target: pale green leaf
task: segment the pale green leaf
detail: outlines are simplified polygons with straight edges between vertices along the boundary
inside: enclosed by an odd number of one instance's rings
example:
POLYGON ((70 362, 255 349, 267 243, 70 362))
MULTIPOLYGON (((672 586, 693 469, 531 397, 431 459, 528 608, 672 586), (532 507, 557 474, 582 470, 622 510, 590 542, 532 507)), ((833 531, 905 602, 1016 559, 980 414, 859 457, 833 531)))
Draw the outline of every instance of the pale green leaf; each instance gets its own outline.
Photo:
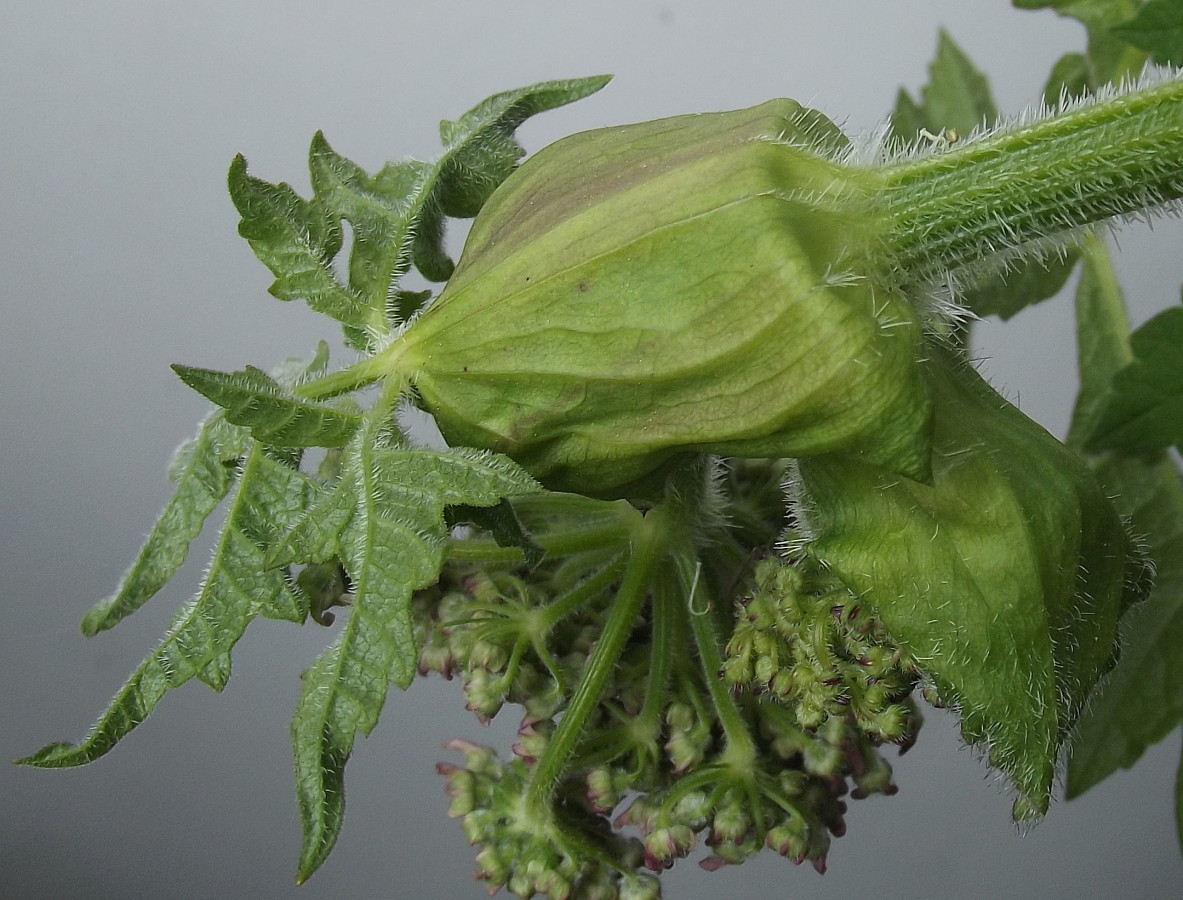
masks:
POLYGON ((357 411, 339 407, 331 407, 300 398, 261 370, 251 366, 239 372, 227 373, 201 368, 173 365, 173 370, 189 386, 225 410, 226 419, 233 424, 249 428, 253 437, 263 443, 278 447, 335 447, 344 445, 360 423, 361 415, 357 411))
POLYGON ((226 422, 221 412, 214 412, 204 420, 196 436, 178 449, 170 470, 170 479, 176 483, 176 491, 161 514, 132 565, 123 576, 115 592, 91 609, 82 620, 82 631, 89 636, 110 628, 139 608, 168 582, 185 561, 191 543, 200 532, 205 521, 229 491, 236 474, 235 462, 245 452, 249 440, 245 431, 226 422))
POLYGON ((998 396, 968 367, 934 346, 927 355, 934 402, 933 482, 928 484, 902 478, 855 459, 821 458, 798 461, 807 500, 805 517, 817 537, 809 550, 872 606, 896 642, 913 655, 942 698, 960 711, 962 731, 967 741, 988 745, 990 761, 1004 771, 1019 790, 1015 817, 1038 815, 1047 807, 1058 752, 1095 683, 1112 663, 1119 615, 1126 601, 1127 542, 1119 516, 1083 461, 998 396))

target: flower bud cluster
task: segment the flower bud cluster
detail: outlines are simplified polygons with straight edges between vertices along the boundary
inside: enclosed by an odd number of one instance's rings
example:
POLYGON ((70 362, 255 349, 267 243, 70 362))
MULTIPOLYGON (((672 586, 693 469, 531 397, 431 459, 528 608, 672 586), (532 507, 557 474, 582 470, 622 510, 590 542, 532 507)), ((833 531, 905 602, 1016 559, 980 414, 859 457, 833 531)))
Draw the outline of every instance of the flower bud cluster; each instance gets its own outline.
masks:
POLYGON ((546 602, 545 587, 508 572, 468 571, 450 578, 454 586, 440 595, 424 595, 414 609, 420 650, 418 668, 422 676, 434 671, 448 679, 460 675, 468 707, 483 723, 491 720, 506 702, 520 704, 535 722, 550 718, 565 701, 561 685, 579 679, 599 626, 595 610, 582 610, 550 628, 539 616, 546 602), (563 647, 563 653, 556 657, 546 650, 547 645, 563 647))
POLYGON ((737 603, 737 624, 728 645, 722 674, 729 684, 771 694, 791 707, 801 728, 821 732, 830 720, 848 722, 877 742, 905 743, 913 737, 919 723, 909 698, 919 676, 911 659, 894 643, 873 616, 845 587, 830 584, 801 568, 772 557, 756 565, 754 591, 737 603))
POLYGON ((522 799, 531 773, 528 761, 519 758, 503 764, 490 749, 457 739, 446 746, 465 755, 465 764, 439 763, 436 770, 447 778, 447 791, 451 799, 449 815, 460 820, 468 841, 481 847, 476 858, 479 879, 486 882, 491 892, 505 886, 519 897, 546 896, 554 900, 654 900, 661 895, 656 877, 636 870, 644 856, 640 841, 614 834, 608 822, 571 796, 562 813, 570 820, 578 816, 578 824, 532 813, 522 799))

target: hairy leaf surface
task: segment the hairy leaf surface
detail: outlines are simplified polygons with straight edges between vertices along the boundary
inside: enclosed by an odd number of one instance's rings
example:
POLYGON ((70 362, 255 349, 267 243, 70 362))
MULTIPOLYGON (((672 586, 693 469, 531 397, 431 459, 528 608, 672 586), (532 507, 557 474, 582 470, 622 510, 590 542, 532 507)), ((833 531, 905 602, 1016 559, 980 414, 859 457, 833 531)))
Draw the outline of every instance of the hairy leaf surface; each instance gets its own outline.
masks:
POLYGON ((244 430, 228 423, 220 411, 210 414, 202 423, 196 436, 178 448, 168 476, 176 485, 176 491, 161 514, 132 565, 123 576, 115 592, 91 609, 83 619, 82 630, 88 637, 110 628, 138 609, 168 582, 185 561, 191 543, 200 532, 205 521, 227 494, 236 476, 235 462, 246 450, 248 438, 244 430))
POLYGON ((391 438, 373 419, 349 447, 337 489, 296 523, 278 553, 295 561, 320 562, 334 552, 340 558, 352 586, 352 611, 339 639, 305 674, 302 695, 292 725, 299 805, 305 834, 297 878, 303 881, 323 862, 335 842, 343 811, 343 771, 357 733, 368 734, 376 724, 390 682, 405 687, 413 677, 417 653, 410 614, 412 593, 438 580, 446 538, 445 506, 456 504, 491 507, 506 497, 536 491, 537 483, 507 459, 478 451, 458 450, 440 452, 411 447, 391 438))
POLYGON ((444 216, 472 217, 525 153, 513 134, 529 116, 580 99, 604 86, 607 76, 542 83, 489 97, 455 121, 440 124, 445 151, 433 164, 412 160, 389 164, 373 176, 335 151, 318 131, 308 154, 314 198, 305 202, 286 184, 273 185, 247 174, 245 161, 240 155, 231 166, 229 180, 231 195, 242 217, 239 229, 261 261, 277 276, 270 293, 281 299, 304 298, 311 307, 341 322, 352 345, 367 349, 374 335, 387 334, 393 321, 406 319, 425 295, 396 291, 397 282, 413 263, 428 280, 446 280, 454 267, 443 246, 444 216), (353 231, 346 285, 340 283, 331 263, 343 245, 342 220, 348 221, 353 231))
POLYGON ((217 543, 206 579, 195 597, 178 614, 160 646, 136 669, 87 738, 81 744, 56 743, 19 762, 42 767, 80 766, 101 756, 146 718, 165 693, 195 677, 220 691, 230 675, 230 651, 256 614, 303 621, 307 604, 297 597, 282 570, 263 570, 264 547, 295 521, 317 491, 315 484, 283 463, 272 459, 257 442, 247 455, 235 485, 226 522, 217 543))
POLYGON ((250 366, 239 372, 225 373, 207 369, 173 365, 173 369, 186 384, 226 410, 225 417, 231 423, 249 428, 253 437, 263 443, 279 447, 335 447, 344 445, 361 422, 361 415, 354 410, 327 406, 300 398, 260 369, 250 366))

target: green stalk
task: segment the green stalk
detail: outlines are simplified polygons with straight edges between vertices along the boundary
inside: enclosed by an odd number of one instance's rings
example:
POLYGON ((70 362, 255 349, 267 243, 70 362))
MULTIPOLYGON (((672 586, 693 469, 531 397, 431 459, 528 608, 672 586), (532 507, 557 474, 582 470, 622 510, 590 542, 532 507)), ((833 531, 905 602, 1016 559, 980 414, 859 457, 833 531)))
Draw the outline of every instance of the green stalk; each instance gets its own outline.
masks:
POLYGON ((548 817, 553 793, 568 761, 583 735, 584 727, 598 704, 630 635, 648 592, 652 573, 664 553, 671 525, 663 507, 658 506, 636 522, 633 529, 630 556, 618 593, 609 612, 602 632, 589 659, 585 672, 532 774, 526 797, 527 808, 538 817, 548 817))
POLYGON ((723 759, 726 764, 741 772, 750 772, 757 754, 755 744, 741 711, 720 673, 723 663, 713 612, 713 599, 697 599, 706 595, 709 589, 702 577, 696 578, 690 566, 692 558, 684 554, 678 561, 680 578, 687 589, 690 622, 704 677, 719 722, 723 729, 726 744, 723 759), (689 595, 693 584, 694 596, 689 595))
POLYGON ((891 264, 907 278, 925 278, 1029 246, 1056 246, 1057 236, 1115 216, 1137 214, 1183 196, 1183 81, 1176 79, 1131 92, 1098 100, 1029 124, 1010 128, 960 146, 893 163, 881 170, 889 221, 886 242, 891 264))

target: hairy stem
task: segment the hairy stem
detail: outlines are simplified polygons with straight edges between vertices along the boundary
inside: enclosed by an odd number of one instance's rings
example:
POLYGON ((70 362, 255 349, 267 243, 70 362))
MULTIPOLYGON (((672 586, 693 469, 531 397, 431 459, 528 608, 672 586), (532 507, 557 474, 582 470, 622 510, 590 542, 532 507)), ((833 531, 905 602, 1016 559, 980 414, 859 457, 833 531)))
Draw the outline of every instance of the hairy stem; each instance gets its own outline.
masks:
POLYGON ((1027 125, 1015 127, 938 152, 897 162, 882 170, 890 223, 887 245, 894 262, 908 278, 924 278, 1028 246, 1055 245, 1056 236, 1116 216, 1133 215, 1183 196, 1183 80, 1173 79, 1152 86, 1090 102, 1027 125))

